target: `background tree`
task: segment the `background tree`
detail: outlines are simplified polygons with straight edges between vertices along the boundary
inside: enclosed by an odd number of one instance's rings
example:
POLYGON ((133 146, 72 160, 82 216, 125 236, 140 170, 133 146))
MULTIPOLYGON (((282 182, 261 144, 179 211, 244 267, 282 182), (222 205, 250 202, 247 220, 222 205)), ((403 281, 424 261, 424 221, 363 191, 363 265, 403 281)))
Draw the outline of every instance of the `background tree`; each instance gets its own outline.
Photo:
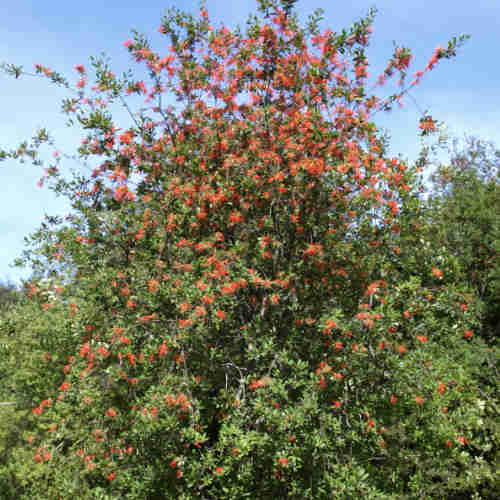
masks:
POLYGON ((0 310, 4 311, 7 308, 18 301, 18 296, 15 284, 9 282, 7 283, 0 283, 0 310))
POLYGON ((472 137, 466 137, 461 149, 458 140, 453 141, 450 165, 443 165, 438 169, 433 177, 432 189, 429 203, 432 231, 436 231, 432 237, 436 246, 444 248, 456 258, 459 268, 457 276, 471 285, 484 305, 484 320, 479 333, 489 342, 496 342, 500 333, 500 265, 498 256, 500 247, 500 152, 494 144, 472 137))

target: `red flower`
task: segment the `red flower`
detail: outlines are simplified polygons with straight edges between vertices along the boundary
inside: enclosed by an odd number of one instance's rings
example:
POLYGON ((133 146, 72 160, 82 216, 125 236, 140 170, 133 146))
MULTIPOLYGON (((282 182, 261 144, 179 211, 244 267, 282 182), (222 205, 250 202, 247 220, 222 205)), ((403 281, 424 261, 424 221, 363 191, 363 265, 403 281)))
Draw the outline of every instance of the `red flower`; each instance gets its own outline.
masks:
POLYGON ((106 415, 111 418, 115 418, 117 416, 117 412, 113 409, 110 409, 106 410, 106 415))
POLYGON ((415 402, 418 404, 423 404, 425 400, 423 397, 420 397, 418 396, 414 398, 415 402))
POLYGON ((435 267, 432 268, 432 273, 435 277, 440 278, 442 278, 443 274, 443 272, 439 269, 435 267))
POLYGON ((244 219, 243 215, 239 212, 236 211, 231 213, 229 218, 232 223, 238 223, 243 221, 244 219))
POLYGON ((139 320, 141 323, 145 323, 152 319, 154 319, 156 318, 156 314, 154 313, 152 314, 143 316, 139 318, 139 320))
POLYGON ((221 293, 224 295, 229 295, 233 294, 237 292, 241 285, 239 282, 233 282, 228 285, 224 287, 221 289, 221 293))
POLYGON ((201 301, 204 303, 208 304, 212 304, 214 302, 215 298, 214 296, 210 295, 205 295, 201 297, 201 301))
POLYGON ((162 357, 163 356, 169 351, 169 349, 165 343, 163 342, 158 348, 157 352, 158 356, 162 357))
POLYGON ((304 256, 312 256, 318 253, 321 254, 323 253, 323 246, 320 244, 311 244, 303 253, 304 256))
POLYGON ((110 351, 102 346, 99 346, 97 350, 99 354, 101 354, 104 358, 110 355, 110 351))
POLYGON ((186 327, 186 326, 190 326, 193 323, 191 319, 186 320, 180 319, 178 323, 180 329, 182 329, 186 327))
MULTIPOLYGON (((424 131, 433 131, 436 129, 434 120, 430 117, 421 120, 418 128, 424 131)), ((432 69, 433 64, 429 63, 429 69, 432 69)), ((435 59, 431 59, 432 62, 435 59)), ((435 65, 435 60, 434 63, 435 65)))
POLYGON ((254 390, 258 388, 267 386, 270 382, 272 380, 268 377, 267 377, 263 379, 258 379, 253 381, 249 386, 250 390, 254 390))
POLYGON ((365 319, 364 321, 363 319, 363 324, 368 328, 372 328, 374 325, 375 324, 373 320, 371 319, 365 319))
POLYGON ((197 317, 202 317, 206 315, 207 314, 206 309, 204 306, 199 306, 195 308, 194 313, 197 317))
POLYGON ((80 355, 81 357, 85 357, 91 353, 91 348, 89 344, 90 343, 85 343, 80 349, 80 355))

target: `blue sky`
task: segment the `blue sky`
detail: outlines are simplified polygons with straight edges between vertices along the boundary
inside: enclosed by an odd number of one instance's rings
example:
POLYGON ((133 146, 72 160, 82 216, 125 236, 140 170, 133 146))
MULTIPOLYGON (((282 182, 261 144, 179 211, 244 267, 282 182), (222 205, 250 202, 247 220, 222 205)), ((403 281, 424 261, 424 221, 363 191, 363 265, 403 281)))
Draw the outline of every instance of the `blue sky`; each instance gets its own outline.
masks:
MULTIPOLYGON (((450 134, 461 137, 466 133, 500 144, 500 67, 497 62, 500 43, 500 1, 496 0, 381 0, 377 2, 354 0, 348 2, 319 0, 299 0, 297 7, 301 18, 305 19, 317 7, 325 10, 323 26, 338 32, 366 14, 371 5, 378 8, 371 45, 368 54, 372 67, 369 71, 372 76, 378 75, 392 53, 392 40, 413 50, 412 72, 423 68, 438 45, 445 46, 452 36, 467 33, 472 36, 453 61, 444 61, 424 77, 412 94, 419 108, 430 111, 436 119, 448 123, 450 134)), ((0 61, 22 65, 26 71, 33 72, 34 64, 40 63, 76 81, 75 64, 89 65, 89 57, 104 52, 110 57, 112 68, 117 75, 130 68, 137 68, 123 45, 133 27, 148 36, 154 50, 163 53, 169 44, 157 31, 166 9, 171 6, 193 12, 197 10, 198 0, 149 0, 144 2, 117 0, 75 2, 56 0, 4 0, 0 5, 0 61)), ((29 276, 29 270, 12 269, 9 265, 23 250, 25 236, 37 229, 45 214, 62 215, 69 213, 69 205, 47 189, 36 187, 41 172, 29 164, 7 161, 0 163, 0 281, 18 281, 29 276)), ((16 80, 0 72, 0 148, 9 149, 29 138, 38 127, 46 127, 52 134, 60 151, 73 155, 82 135, 78 130, 66 127, 66 117, 60 111, 60 102, 68 93, 43 79, 26 76, 16 80)), ((391 154, 401 154, 410 160, 415 159, 420 148, 417 130, 420 113, 413 101, 407 99, 404 107, 388 115, 380 113, 375 121, 391 133, 391 154)), ((244 26, 249 13, 256 9, 256 1, 206 0, 213 25, 244 26)), ((118 112, 124 126, 128 124, 124 113, 118 112)), ((61 163, 64 171, 77 164, 61 163)))

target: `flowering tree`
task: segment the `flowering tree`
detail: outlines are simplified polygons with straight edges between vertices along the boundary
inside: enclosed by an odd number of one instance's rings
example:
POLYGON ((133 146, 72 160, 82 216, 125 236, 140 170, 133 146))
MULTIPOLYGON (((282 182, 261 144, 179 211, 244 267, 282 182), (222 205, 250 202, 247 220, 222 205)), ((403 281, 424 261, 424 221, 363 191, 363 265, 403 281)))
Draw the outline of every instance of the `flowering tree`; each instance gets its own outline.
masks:
MULTIPOLYGON (((135 61, 146 64, 151 82, 117 78, 104 60, 92 59, 97 81, 87 97, 89 73, 83 65, 77 65, 76 97, 65 100, 64 109, 89 131, 77 153, 83 158, 101 157, 91 176, 64 180, 54 165, 45 171, 55 190, 71 199, 74 211, 69 220, 35 236, 35 251, 27 255, 58 275, 57 301, 40 294, 35 281, 26 287, 41 315, 50 314, 64 345, 46 353, 39 374, 58 374, 57 386, 33 407, 29 447, 15 452, 19 461, 29 452, 36 464, 17 485, 17 495, 90 498, 331 498, 454 495, 492 479, 489 465, 476 466, 468 446, 482 457, 489 437, 479 431, 484 404, 477 397, 472 361, 460 364, 448 353, 478 352, 487 357, 487 349, 469 334, 478 322, 473 301, 429 260, 416 277, 398 262, 414 248, 407 238, 417 230, 419 181, 416 169, 385 155, 384 142, 372 119, 376 111, 389 109, 442 58, 451 58, 465 36, 436 51, 426 67, 404 88, 411 51, 397 47, 377 85, 398 74, 402 90, 385 100, 369 95, 367 49, 374 12, 341 33, 319 30, 320 11, 302 28, 293 10, 295 0, 258 0, 262 19, 251 17, 246 31, 213 28, 204 7, 197 17, 171 9, 158 30, 170 39, 169 55, 155 54, 146 38, 137 33, 125 45, 135 61), (130 128, 117 129, 106 106, 118 100, 128 109, 126 94, 144 95, 153 108, 131 116, 130 128), (180 110, 161 103, 168 91, 179 101, 180 110), (473 468, 473 478, 464 486, 459 479, 465 467, 473 468)), ((29 155, 38 162, 37 147, 51 139, 41 130, 32 143, 2 154, 4 158, 29 155)), ((70 88, 66 78, 38 64, 36 72, 70 88)), ((23 68, 5 64, 4 69, 19 78, 23 68)), ((425 116, 423 131, 432 132, 432 120, 425 116)))

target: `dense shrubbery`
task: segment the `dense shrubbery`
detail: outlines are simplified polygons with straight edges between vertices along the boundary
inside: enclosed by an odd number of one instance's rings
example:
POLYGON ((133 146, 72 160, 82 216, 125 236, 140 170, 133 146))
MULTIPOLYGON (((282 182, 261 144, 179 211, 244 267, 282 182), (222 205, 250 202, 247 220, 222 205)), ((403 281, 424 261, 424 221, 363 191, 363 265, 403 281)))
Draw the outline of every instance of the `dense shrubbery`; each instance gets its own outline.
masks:
POLYGON ((440 166, 433 179, 434 188, 430 202, 434 246, 445 249, 456 258, 461 274, 455 277, 469 283, 485 307, 484 316, 479 334, 487 341, 495 340, 500 334, 500 262, 498 258, 500 250, 500 172, 498 167, 500 163, 500 151, 492 144, 469 136, 459 151, 458 141, 454 145, 451 164, 440 166))
MULTIPOLYGON (((159 30, 171 39, 171 51, 165 58, 155 54, 141 34, 125 44, 134 58, 147 64, 152 84, 114 77, 105 61, 93 60, 97 97, 86 99, 87 70, 79 65, 78 96, 63 105, 89 133, 79 151, 81 158, 104 157, 89 178, 63 179, 53 165, 47 172, 55 191, 71 199, 74 213, 65 220, 52 219, 34 236, 25 256, 38 277, 24 284, 25 298, 1 315, 0 338, 8 344, 0 363, 18 405, 2 430, 0 488, 10 498, 156 499, 333 498, 496 498, 498 490, 498 356, 493 327, 496 288, 493 284, 498 248, 498 224, 484 241, 474 219, 465 227, 459 216, 466 200, 458 182, 426 203, 421 198, 420 168, 385 156, 384 140, 370 117, 402 97, 404 91, 383 102, 368 94, 366 48, 371 30, 372 13, 343 33, 319 32, 317 14, 306 29, 299 26, 290 1, 258 1, 264 21, 252 17, 245 33, 212 28, 204 9, 199 19, 171 10, 159 30), (151 110, 134 116, 131 129, 117 131, 105 105, 130 93, 144 94, 157 105, 151 110), (169 89, 184 106, 179 111, 161 106, 161 94, 169 89), (476 258, 477 243, 486 249, 476 258)), ((406 76, 411 57, 409 49, 397 48, 382 77, 406 76)), ((30 156, 38 163, 37 148, 50 138, 41 130, 32 143, 2 154, 2 158, 30 156)), ((495 218, 487 210, 494 189, 471 169, 471 186, 488 200, 480 216, 495 218)), ((435 52, 426 69, 453 55, 462 38, 435 52)), ((39 65, 36 70, 58 84, 69 85, 61 75, 39 65)), ((426 134, 435 127, 428 116, 420 126, 426 134)), ((9 64, 3 68, 19 77, 23 69, 9 64)))

